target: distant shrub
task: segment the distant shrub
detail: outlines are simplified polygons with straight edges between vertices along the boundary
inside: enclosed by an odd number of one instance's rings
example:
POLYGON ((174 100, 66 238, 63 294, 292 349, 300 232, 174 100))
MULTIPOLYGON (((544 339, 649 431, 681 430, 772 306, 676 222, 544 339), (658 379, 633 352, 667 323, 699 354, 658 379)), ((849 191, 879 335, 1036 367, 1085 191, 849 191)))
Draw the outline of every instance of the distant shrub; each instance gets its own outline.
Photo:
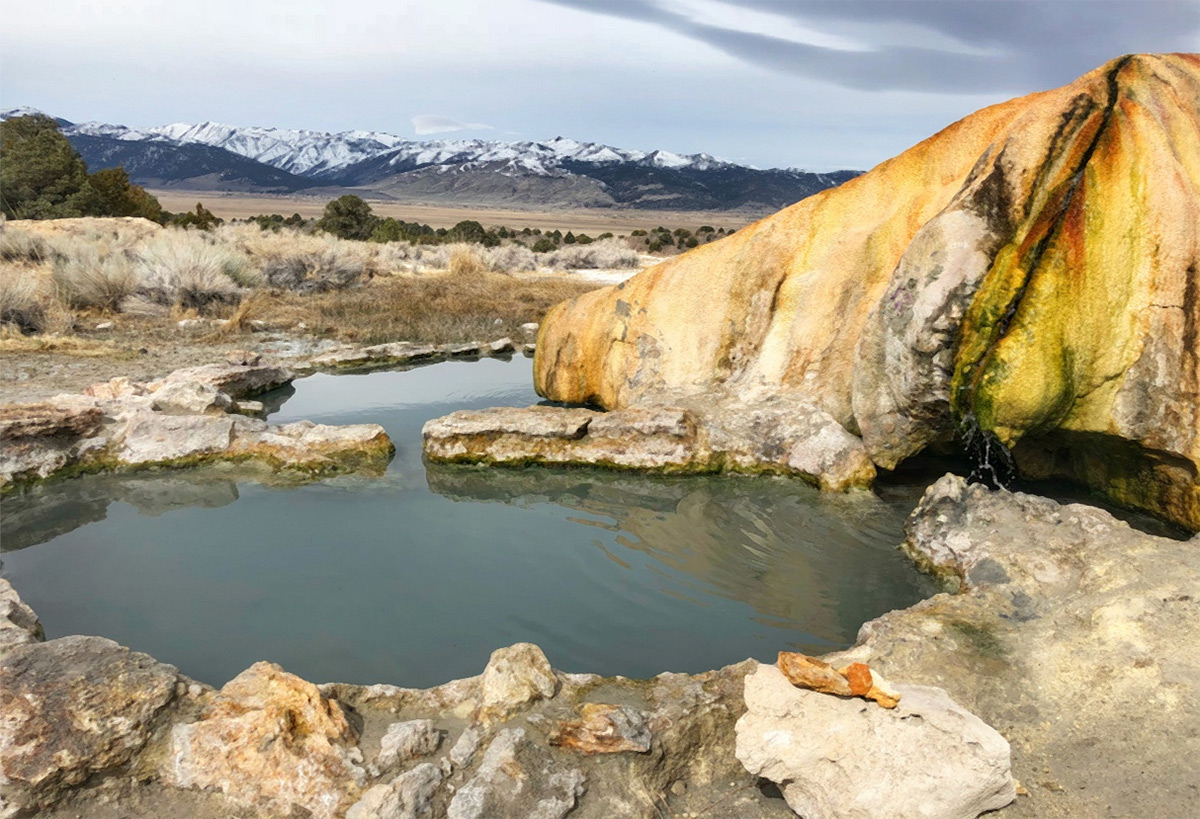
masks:
POLYGON ((194 211, 171 215, 168 220, 169 224, 182 228, 195 228, 202 231, 209 231, 222 224, 223 220, 204 207, 202 203, 197 203, 194 211))
POLYGON ((546 253, 555 250, 556 246, 553 240, 545 237, 541 237, 532 245, 532 251, 535 253, 546 253))
POLYGON ((326 204, 323 216, 316 224, 317 228, 343 239, 366 240, 370 238, 378 222, 377 218, 372 214, 370 206, 362 198, 352 194, 346 194, 326 204))
POLYGON ((562 237, 563 244, 571 245, 576 243, 577 239, 575 235, 569 231, 562 237))
POLYGON ((590 244, 594 241, 591 237, 586 234, 580 234, 576 236, 576 243, 584 245, 590 244))
POLYGON ((648 243, 647 249, 650 253, 654 253, 658 252, 662 250, 663 246, 662 242, 657 240, 653 240, 648 243))
POLYGON ((60 257, 55 260, 51 278, 56 296, 66 305, 74 309, 97 309, 109 311, 117 309, 122 300, 137 289, 138 281, 129 256, 122 252, 104 254, 98 247, 82 246, 69 256, 60 257))
POLYGON ((631 231, 630 236, 635 237, 643 237, 648 235, 648 232, 645 230, 639 229, 631 231))
POLYGON ((696 236, 690 236, 682 243, 688 248, 694 248, 698 246, 699 242, 696 236))

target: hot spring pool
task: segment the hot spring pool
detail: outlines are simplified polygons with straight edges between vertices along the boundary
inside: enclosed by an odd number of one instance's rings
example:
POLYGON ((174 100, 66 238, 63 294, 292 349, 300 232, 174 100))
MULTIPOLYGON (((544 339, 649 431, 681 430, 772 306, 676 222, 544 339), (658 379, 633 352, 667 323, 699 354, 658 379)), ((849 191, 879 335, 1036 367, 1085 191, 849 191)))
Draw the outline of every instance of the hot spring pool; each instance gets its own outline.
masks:
POLYGON ((528 359, 451 362, 404 372, 311 377, 300 380, 269 420, 383 424, 397 445, 397 455, 384 477, 352 476, 291 488, 260 485, 233 466, 57 481, 5 501, 2 525, 3 573, 39 615, 50 638, 74 633, 99 634, 173 664, 192 677, 218 686, 257 660, 270 659, 307 679, 425 687, 481 671, 492 649, 519 641, 537 642, 558 669, 641 677, 668 671, 698 672, 752 656, 770 662, 780 648, 820 653, 850 645, 863 621, 928 596, 932 586, 898 551, 903 521, 920 497, 922 485, 882 486, 876 494, 823 495, 796 480, 735 477, 655 477, 594 471, 426 466, 421 459, 420 428, 427 419, 464 408, 535 403, 528 359))

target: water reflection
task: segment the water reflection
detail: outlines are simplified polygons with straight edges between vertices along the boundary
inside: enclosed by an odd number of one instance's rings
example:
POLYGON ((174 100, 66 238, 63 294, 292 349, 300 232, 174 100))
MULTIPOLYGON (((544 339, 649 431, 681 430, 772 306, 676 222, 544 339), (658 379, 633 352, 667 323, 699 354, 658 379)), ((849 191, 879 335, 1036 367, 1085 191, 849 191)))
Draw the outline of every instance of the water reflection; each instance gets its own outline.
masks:
POLYGON ((215 509, 232 503, 240 497, 236 480, 207 469, 197 469, 182 473, 159 473, 122 476, 93 476, 76 480, 57 480, 36 486, 23 493, 4 499, 3 514, 0 518, 0 551, 12 552, 45 542, 89 524, 105 520, 111 503, 122 502, 132 505, 141 515, 156 517, 177 509, 192 507, 215 509))
MULTIPOLYGON (((431 491, 457 501, 502 503, 525 508, 550 502, 578 513, 566 519, 606 533, 592 542, 611 560, 628 569, 628 550, 653 559, 674 577, 687 576, 682 590, 699 605, 710 593, 751 605, 764 625, 787 628, 802 624, 806 633, 831 645, 843 644, 863 621, 865 609, 880 613, 892 605, 904 605, 933 591, 930 584, 910 568, 895 547, 900 537, 900 523, 923 491, 918 485, 884 487, 882 493, 823 494, 795 480, 741 477, 651 477, 590 470, 496 469, 428 464, 426 473, 431 491)), ((678 584, 664 593, 681 593, 678 584)))

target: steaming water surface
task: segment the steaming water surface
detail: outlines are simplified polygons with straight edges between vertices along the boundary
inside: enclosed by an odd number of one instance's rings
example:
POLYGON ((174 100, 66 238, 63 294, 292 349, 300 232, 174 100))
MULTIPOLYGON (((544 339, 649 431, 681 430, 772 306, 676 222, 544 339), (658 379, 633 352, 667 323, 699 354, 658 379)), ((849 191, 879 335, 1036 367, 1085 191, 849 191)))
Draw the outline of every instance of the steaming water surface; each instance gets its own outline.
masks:
POLYGON ((753 656, 768 661, 782 648, 820 653, 849 645, 863 621, 926 597, 932 588, 897 551, 903 521, 921 495, 921 485, 882 487, 877 494, 823 495, 795 480, 727 477, 664 478, 593 471, 425 466, 420 455, 420 428, 427 419, 461 408, 535 403, 529 361, 438 364, 413 371, 303 378, 269 420, 383 424, 396 443, 398 454, 383 477, 352 476, 299 487, 263 486, 232 467, 53 482, 3 504, 3 573, 41 617, 49 638, 74 633, 100 634, 178 666, 186 674, 218 686, 258 659, 269 659, 310 680, 427 686, 480 672, 492 649, 519 641, 536 642, 561 669, 644 677, 666 670, 697 672, 753 656))

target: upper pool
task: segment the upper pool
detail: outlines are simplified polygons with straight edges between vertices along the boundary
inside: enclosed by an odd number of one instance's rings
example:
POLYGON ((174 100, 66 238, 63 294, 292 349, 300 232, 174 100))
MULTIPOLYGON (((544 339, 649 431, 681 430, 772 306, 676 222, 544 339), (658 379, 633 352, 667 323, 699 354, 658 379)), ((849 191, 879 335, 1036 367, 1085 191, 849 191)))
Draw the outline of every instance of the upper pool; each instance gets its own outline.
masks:
POLYGON ((875 494, 823 495, 796 480, 734 477, 670 478, 593 471, 426 466, 421 459, 420 428, 427 419, 461 408, 535 403, 529 360, 442 363, 413 371, 312 377, 297 381, 270 421, 380 422, 396 442, 397 455, 383 477, 351 476, 299 487, 263 486, 232 467, 58 481, 5 501, 0 527, 4 574, 41 617, 49 638, 75 633, 100 634, 176 665, 186 674, 218 686, 260 658, 272 660, 310 680, 427 686, 479 672, 492 649, 519 641, 537 642, 558 669, 633 676, 709 669, 752 656, 769 661, 782 648, 821 653, 849 645, 863 621, 928 596, 932 587, 897 550, 904 519, 920 497, 922 486, 882 486, 875 494))

